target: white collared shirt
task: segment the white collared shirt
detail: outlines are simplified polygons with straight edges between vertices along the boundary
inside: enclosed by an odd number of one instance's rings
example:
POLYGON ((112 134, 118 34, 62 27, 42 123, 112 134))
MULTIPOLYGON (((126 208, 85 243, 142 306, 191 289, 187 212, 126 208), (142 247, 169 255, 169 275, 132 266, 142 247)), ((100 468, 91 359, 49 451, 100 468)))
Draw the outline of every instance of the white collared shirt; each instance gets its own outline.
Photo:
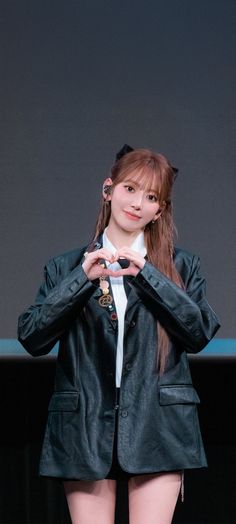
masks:
MULTIPOLYGON (((110 281, 115 304, 118 321, 118 338, 117 342, 116 363, 116 387, 120 387, 123 363, 123 348, 124 328, 124 324, 125 314, 127 303, 127 298, 124 287, 123 282, 123 276, 117 277, 110 277, 110 281)), ((145 233, 141 232, 130 247, 133 250, 139 253, 144 257, 147 253, 144 241, 144 234, 145 233)), ((106 228, 103 234, 103 247, 107 248, 112 254, 115 254, 117 250, 113 244, 109 240, 106 233, 106 228)), ((118 262, 109 265, 109 269, 111 269, 115 271, 120 269, 120 266, 118 262)))

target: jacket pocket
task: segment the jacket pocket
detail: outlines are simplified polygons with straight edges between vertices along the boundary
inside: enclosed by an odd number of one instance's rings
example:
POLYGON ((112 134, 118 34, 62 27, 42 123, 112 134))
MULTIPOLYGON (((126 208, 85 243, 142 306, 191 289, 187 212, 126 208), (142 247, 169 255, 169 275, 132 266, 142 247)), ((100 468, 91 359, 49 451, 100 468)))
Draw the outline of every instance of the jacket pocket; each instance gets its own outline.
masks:
POLYGON ((74 391, 76 392, 56 392, 53 394, 49 404, 48 411, 51 412, 56 411, 69 412, 74 411, 77 409, 79 400, 79 392, 74 391))
POLYGON ((159 390, 159 404, 165 406, 165 405, 182 404, 196 404, 200 403, 199 397, 196 391, 192 385, 177 385, 173 386, 161 386, 159 390))

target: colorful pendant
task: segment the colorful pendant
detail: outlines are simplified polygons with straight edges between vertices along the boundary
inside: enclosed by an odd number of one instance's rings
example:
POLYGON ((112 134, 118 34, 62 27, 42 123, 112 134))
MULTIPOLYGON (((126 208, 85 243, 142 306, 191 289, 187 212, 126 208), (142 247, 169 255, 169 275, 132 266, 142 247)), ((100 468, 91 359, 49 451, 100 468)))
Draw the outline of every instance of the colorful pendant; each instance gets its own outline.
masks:
POLYGON ((99 288, 100 288, 102 292, 102 296, 99 299, 99 303, 101 307, 106 307, 111 304, 112 304, 113 300, 111 294, 110 296, 109 287, 109 282, 107 281, 105 276, 101 276, 99 280, 99 288))

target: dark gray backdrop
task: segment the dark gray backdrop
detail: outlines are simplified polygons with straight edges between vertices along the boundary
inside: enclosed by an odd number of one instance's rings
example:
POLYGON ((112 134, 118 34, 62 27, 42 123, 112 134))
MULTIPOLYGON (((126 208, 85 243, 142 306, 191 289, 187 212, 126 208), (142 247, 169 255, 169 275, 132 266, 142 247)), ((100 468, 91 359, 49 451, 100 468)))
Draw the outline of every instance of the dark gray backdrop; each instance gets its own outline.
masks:
POLYGON ((1 0, 1 59, 0 178, 1 298, 1 338, 15 338, 17 315, 33 300, 42 276, 43 265, 52 256, 86 243, 90 238, 99 204, 102 179, 107 176, 117 150, 126 142, 135 147, 149 147, 166 155, 180 170, 174 193, 175 218, 179 233, 178 244, 200 255, 208 283, 208 298, 221 317, 222 325, 218 337, 236 337, 234 305, 236 293, 235 262, 235 139, 236 113, 235 109, 236 75, 235 61, 236 43, 236 0, 23 0, 1 0))

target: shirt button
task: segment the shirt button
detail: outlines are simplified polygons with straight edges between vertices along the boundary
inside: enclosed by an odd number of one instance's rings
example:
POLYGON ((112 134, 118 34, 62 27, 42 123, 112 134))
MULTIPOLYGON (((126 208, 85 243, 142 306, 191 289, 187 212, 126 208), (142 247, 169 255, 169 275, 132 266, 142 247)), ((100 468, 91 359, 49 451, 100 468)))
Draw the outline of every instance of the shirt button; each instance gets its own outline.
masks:
POLYGON ((128 411, 127 410, 123 410, 122 409, 121 416, 125 418, 126 417, 128 416, 128 411))

